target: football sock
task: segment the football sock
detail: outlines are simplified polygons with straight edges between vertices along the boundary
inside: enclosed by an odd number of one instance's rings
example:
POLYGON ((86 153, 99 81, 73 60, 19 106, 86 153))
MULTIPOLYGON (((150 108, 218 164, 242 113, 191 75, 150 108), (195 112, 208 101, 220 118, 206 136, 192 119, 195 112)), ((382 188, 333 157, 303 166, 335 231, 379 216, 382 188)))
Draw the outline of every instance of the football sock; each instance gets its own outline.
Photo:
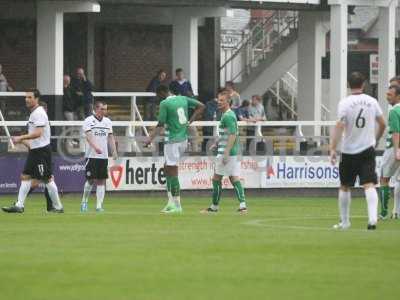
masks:
POLYGON ((380 195, 381 211, 381 215, 386 216, 388 212, 388 206, 390 195, 390 190, 389 186, 381 186, 379 190, 380 190, 380 195))
POLYGON ((240 203, 240 207, 242 208, 246 207, 245 202, 245 197, 244 190, 240 181, 237 181, 233 183, 234 190, 237 198, 240 203))
POLYGON ((44 192, 45 197, 46 201, 46 207, 47 211, 51 211, 49 210, 53 209, 52 201, 51 200, 47 187, 45 187, 44 192))
POLYGON ((18 207, 24 207, 24 203, 27 196, 30 190, 31 186, 31 180, 22 180, 21 183, 19 190, 17 203, 15 205, 18 207))
POLYGON ((56 209, 62 209, 63 207, 61 203, 59 198, 57 185, 56 185, 54 181, 53 181, 46 183, 46 187, 48 190, 48 192, 53 204, 53 207, 56 209))
POLYGON ((215 210, 219 208, 218 207, 222 190, 222 185, 221 181, 214 180, 212 181, 213 187, 212 202, 212 206, 211 208, 215 210))
POLYGON ((180 201, 180 185, 179 180, 177 176, 171 176, 170 179, 170 183, 171 193, 173 200, 174 204, 178 207, 180 207, 181 206, 180 201))
POLYGON ((171 177, 167 175, 166 178, 166 183, 168 199, 168 204, 166 205, 172 205, 174 203, 173 198, 171 191, 171 177))
POLYGON ((400 181, 395 180, 394 193, 394 202, 393 213, 395 213, 400 214, 400 181))
POLYGON ((350 224, 350 209, 351 199, 351 195, 350 191, 345 191, 339 190, 339 194, 338 201, 339 205, 340 217, 342 224, 346 224, 344 225, 350 224))
POLYGON ((96 208, 99 209, 103 207, 103 203, 105 195, 105 185, 97 185, 96 192, 96 197, 97 199, 96 204, 96 208))
POLYGON ((87 181, 86 180, 84 187, 83 195, 82 199, 82 203, 87 203, 88 201, 88 199, 92 190, 93 185, 92 185, 87 181))
POLYGON ((365 193, 367 202, 368 212, 368 217, 369 221, 367 222, 371 225, 376 225, 378 220, 378 195, 376 189, 377 188, 372 187, 367 189, 366 188, 365 193))

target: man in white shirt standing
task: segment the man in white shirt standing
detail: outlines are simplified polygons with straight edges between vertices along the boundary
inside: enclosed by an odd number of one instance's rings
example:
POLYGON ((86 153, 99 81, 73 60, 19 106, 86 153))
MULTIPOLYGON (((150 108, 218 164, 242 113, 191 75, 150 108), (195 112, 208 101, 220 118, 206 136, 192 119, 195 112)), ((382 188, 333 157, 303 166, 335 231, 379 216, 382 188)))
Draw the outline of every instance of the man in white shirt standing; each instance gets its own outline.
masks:
POLYGON ((376 189, 377 180, 375 156, 375 147, 378 141, 382 136, 386 127, 382 111, 376 99, 369 96, 363 93, 364 85, 364 78, 361 73, 355 72, 350 75, 348 82, 351 91, 351 95, 341 100, 338 106, 338 120, 335 126, 330 148, 330 157, 332 164, 336 164, 337 156, 336 148, 344 133, 341 149, 341 157, 339 166, 340 180, 339 199, 340 223, 334 226, 335 229, 347 229, 351 226, 350 219, 350 209, 351 197, 350 188, 354 186, 357 176, 359 179, 359 183, 364 187, 368 210, 368 230, 375 230, 378 219, 378 195, 376 189))
POLYGON ((63 213, 64 211, 58 195, 58 189, 53 179, 52 170, 52 156, 50 144, 50 126, 47 114, 43 107, 39 105, 40 93, 37 89, 33 89, 26 92, 26 106, 31 111, 28 124, 28 134, 14 137, 12 139, 15 144, 22 143, 26 141, 30 141, 30 147, 24 169, 21 175, 21 183, 17 202, 12 207, 3 207, 2 210, 8 213, 23 213, 25 200, 31 188, 33 179, 44 183, 53 204, 53 208, 49 212, 59 213, 63 213))
POLYGON ((85 156, 86 162, 85 166, 86 178, 81 206, 81 212, 88 212, 88 199, 94 184, 96 184, 96 196, 97 200, 96 207, 96 212, 104 212, 103 204, 105 193, 105 184, 108 177, 108 145, 110 145, 114 160, 117 160, 117 154, 114 136, 113 137, 112 123, 109 118, 105 117, 106 111, 106 107, 104 103, 100 101, 96 101, 94 107, 94 114, 86 118, 84 122, 83 129, 86 136, 86 149, 85 156))

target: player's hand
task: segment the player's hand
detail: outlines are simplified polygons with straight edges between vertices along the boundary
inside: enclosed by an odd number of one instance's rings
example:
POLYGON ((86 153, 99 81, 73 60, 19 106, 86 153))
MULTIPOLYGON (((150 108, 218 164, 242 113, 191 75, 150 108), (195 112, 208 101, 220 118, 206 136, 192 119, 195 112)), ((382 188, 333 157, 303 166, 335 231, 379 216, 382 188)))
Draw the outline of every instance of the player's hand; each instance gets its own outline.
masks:
POLYGON ((95 150, 96 153, 98 154, 102 154, 102 150, 101 149, 96 147, 95 150))
POLYGON ((21 137, 17 136, 15 136, 11 137, 11 138, 14 144, 18 144, 21 143, 22 140, 21 137))
POLYGON ((223 165, 226 165, 228 162, 229 157, 226 155, 224 155, 222 161, 223 165))
POLYGON ((332 165, 336 165, 337 161, 337 154, 336 150, 331 150, 330 153, 330 161, 332 165))
POLYGON ((396 154, 395 152, 395 156, 396 160, 400 160, 400 149, 397 149, 396 154))
POLYGON ((212 151, 213 151, 217 148, 217 144, 215 143, 211 145, 209 149, 212 151))

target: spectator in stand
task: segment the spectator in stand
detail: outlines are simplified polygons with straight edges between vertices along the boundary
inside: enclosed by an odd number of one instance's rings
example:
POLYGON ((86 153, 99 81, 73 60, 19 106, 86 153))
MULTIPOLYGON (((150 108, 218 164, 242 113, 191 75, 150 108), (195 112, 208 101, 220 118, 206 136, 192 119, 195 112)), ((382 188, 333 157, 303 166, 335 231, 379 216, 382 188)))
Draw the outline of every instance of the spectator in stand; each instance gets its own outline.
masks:
MULTIPOLYGON (((158 104, 159 100, 159 99, 156 95, 155 97, 145 98, 145 120, 155 120, 156 105, 158 104)), ((147 92, 151 92, 156 93, 157 88, 161 85, 165 85, 165 81, 167 76, 167 74, 163 69, 159 70, 155 77, 151 80, 146 90, 147 92)))
MULTIPOLYGON (((221 113, 218 108, 218 102, 217 98, 214 98, 208 101, 207 101, 205 105, 206 105, 203 117, 204 122, 205 121, 216 121, 220 120, 221 116, 221 113)), ((213 140, 213 138, 209 138, 214 136, 214 127, 204 126, 203 129, 203 135, 202 152, 206 152, 208 149, 207 145, 210 140, 213 140)))
POLYGON ((83 110, 85 118, 89 116, 93 113, 93 94, 92 96, 93 87, 92 83, 88 80, 86 76, 83 68, 79 67, 76 71, 76 77, 72 78, 71 84, 73 92, 73 96, 75 99, 75 103, 79 103, 79 106, 83 106, 83 110))
MULTIPOLYGON (((175 95, 180 95, 190 97, 194 97, 194 93, 191 84, 189 80, 185 79, 184 72, 182 68, 178 68, 175 72, 176 76, 175 80, 171 82, 169 87, 171 92, 175 95)), ((188 130, 190 137, 189 142, 190 140, 191 151, 196 152, 199 150, 198 139, 199 135, 196 127, 192 126, 189 126, 188 130)), ((189 117, 191 117, 193 111, 189 111, 189 117)))
POLYGON ((189 80, 185 79, 184 74, 184 72, 182 68, 177 68, 175 74, 176 72, 176 78, 170 84, 170 91, 175 95, 180 95, 184 96, 193 97, 194 95, 193 91, 192 86, 189 80))
POLYGON ((0 92, 2 92, 13 91, 13 90, 9 84, 5 76, 2 71, 2 66, 0 63, 0 92))
MULTIPOLYGON (((253 95, 251 99, 251 104, 249 108, 249 112, 250 122, 254 122, 255 123, 260 121, 264 121, 266 120, 266 116, 263 104, 262 103, 262 97, 258 95, 253 95)), ((251 127, 247 129, 247 136, 249 137, 262 136, 261 127, 262 126, 251 126, 251 127)), ((254 139, 247 139, 247 145, 249 149, 249 150, 256 151, 257 147, 257 143, 258 139, 256 138, 252 138, 254 139), (252 148, 249 147, 252 140, 254 140, 254 143, 252 148)))
POLYGON ((63 111, 65 120, 70 121, 77 119, 76 114, 77 105, 76 105, 75 101, 75 97, 73 97, 73 92, 71 86, 71 79, 69 75, 64 75, 63 80, 63 111))
POLYGON ((239 121, 251 121, 249 112, 250 102, 247 100, 243 100, 243 101, 240 107, 235 110, 235 113, 239 121))
POLYGON ((231 94, 231 107, 234 109, 240 107, 241 103, 241 98, 239 93, 235 90, 235 86, 233 82, 231 81, 227 81, 226 84, 225 88, 228 89, 231 94))

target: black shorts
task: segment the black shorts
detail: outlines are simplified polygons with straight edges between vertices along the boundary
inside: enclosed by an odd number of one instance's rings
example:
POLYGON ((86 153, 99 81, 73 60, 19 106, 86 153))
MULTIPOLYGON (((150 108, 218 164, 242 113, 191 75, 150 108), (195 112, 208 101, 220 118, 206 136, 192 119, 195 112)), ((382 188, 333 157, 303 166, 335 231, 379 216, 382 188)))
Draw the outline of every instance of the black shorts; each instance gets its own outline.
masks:
POLYGON ((358 154, 348 154, 342 153, 340 162, 339 167, 340 179, 341 185, 349 187, 353 187, 355 184, 358 175, 360 185, 371 183, 377 184, 377 180, 375 155, 375 149, 371 147, 358 154))
POLYGON ((29 176, 34 179, 45 181, 49 180, 52 176, 52 155, 50 145, 41 148, 31 149, 29 150, 27 159, 25 163, 24 169, 22 173, 29 176))
POLYGON ((86 161, 85 167, 86 178, 90 180, 93 179, 107 179, 108 177, 108 159, 87 158, 86 161))

